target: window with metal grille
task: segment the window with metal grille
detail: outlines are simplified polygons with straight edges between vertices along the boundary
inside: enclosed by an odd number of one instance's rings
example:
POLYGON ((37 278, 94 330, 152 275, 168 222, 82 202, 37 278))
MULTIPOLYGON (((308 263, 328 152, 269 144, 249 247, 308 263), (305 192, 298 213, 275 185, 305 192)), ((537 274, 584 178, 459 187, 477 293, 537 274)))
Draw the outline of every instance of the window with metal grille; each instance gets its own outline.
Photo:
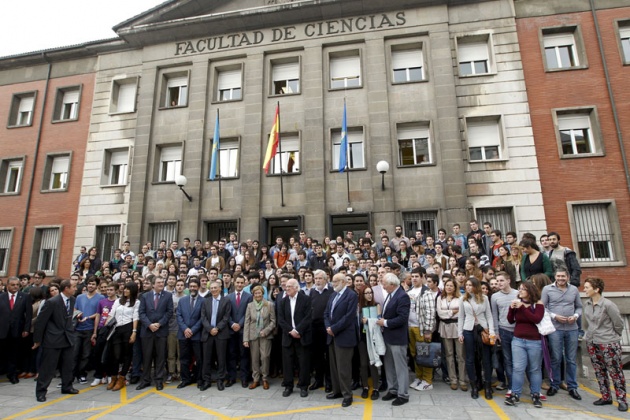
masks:
POLYGON ((40 270, 44 271, 48 274, 53 274, 56 266, 58 254, 59 235, 60 229, 58 228, 41 228, 36 229, 33 253, 31 259, 31 270, 32 272, 40 270))
POLYGON ((8 264, 9 254, 11 242, 11 238, 12 230, 2 230, 0 233, 0 275, 7 275, 8 264))
POLYGON ((178 222, 162 222, 160 223, 149 223, 149 236, 151 244, 159 244, 161 240, 165 240, 167 244, 177 240, 178 234, 178 222))
POLYGON ((227 221, 207 222, 206 227, 207 240, 211 241, 218 240, 221 238, 229 238, 230 232, 238 232, 238 220, 225 220, 227 221))
POLYGON ((420 211, 418 212, 410 212, 402 213, 404 229, 404 235, 408 237, 415 237, 415 232, 418 230, 422 230, 425 237, 428 235, 435 236, 437 233, 437 223, 438 211, 420 211))
POLYGON ((114 250, 120 246, 120 225, 110 225, 106 226, 96 226, 96 238, 95 245, 100 252, 102 261, 111 261, 113 258, 114 250))
POLYGON ((616 258, 614 250, 614 235, 609 216, 609 208, 610 204, 606 203, 602 204, 597 203, 595 204, 573 205, 573 215, 578 248, 578 254, 581 261, 588 262, 614 261, 616 258))
POLYGON ((504 238, 507 232, 512 231, 516 232, 513 214, 513 207, 499 207, 495 208, 476 208, 476 218, 481 227, 485 222, 490 222, 493 228, 501 231, 504 238))

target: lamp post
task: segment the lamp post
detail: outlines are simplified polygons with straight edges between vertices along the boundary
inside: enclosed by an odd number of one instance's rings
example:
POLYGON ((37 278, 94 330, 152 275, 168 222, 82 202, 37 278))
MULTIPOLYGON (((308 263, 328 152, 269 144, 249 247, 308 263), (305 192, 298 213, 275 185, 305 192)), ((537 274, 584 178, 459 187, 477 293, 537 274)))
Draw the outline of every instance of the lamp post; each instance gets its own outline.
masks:
POLYGON ((190 203, 191 201, 192 203, 192 198, 184 189, 184 187, 187 183, 187 179, 185 176, 181 175, 176 175, 175 180, 176 185, 177 185, 186 197, 190 203))
POLYGON ((381 173, 382 177, 382 182, 381 186, 383 191, 385 190, 385 185, 384 178, 385 174, 389 169, 389 163, 384 160, 377 162, 376 167, 377 171, 381 173))

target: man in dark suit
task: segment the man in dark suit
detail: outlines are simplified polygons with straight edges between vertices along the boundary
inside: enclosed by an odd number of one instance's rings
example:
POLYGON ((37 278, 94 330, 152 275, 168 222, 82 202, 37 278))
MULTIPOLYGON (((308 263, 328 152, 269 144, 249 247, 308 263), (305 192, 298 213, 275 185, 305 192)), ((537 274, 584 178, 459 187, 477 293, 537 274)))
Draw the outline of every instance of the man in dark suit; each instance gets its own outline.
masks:
POLYGON ((386 344, 385 365, 389 388, 387 393, 381 400, 388 401, 392 400, 392 406, 399 406, 409 402, 409 375, 407 361, 408 333, 407 328, 410 309, 410 298, 400 285, 400 281, 394 273, 386 273, 383 279, 383 287, 387 295, 384 301, 382 316, 377 322, 383 329, 383 338, 386 344))
POLYGON ((78 394, 78 390, 72 387, 74 362, 73 357, 73 347, 75 336, 73 321, 73 316, 75 300, 74 295, 76 291, 76 283, 70 280, 63 280, 60 284, 60 294, 46 301, 35 323, 33 350, 42 345, 41 364, 36 386, 36 397, 38 402, 45 402, 47 390, 58 366, 60 366, 62 385, 61 394, 78 394))
POLYGON ((324 386, 327 393, 331 392, 332 388, 329 365, 329 357, 328 346, 326 345, 327 337, 326 327, 324 321, 324 315, 332 290, 328 285, 328 277, 325 271, 321 270, 315 270, 313 274, 314 276, 314 285, 309 296, 311 300, 312 308, 312 355, 314 375, 315 380, 308 389, 315 390, 324 386))
POLYGON ((201 309, 203 306, 204 298, 199 296, 198 292, 200 285, 198 278, 191 278, 189 281, 189 289, 190 295, 180 299, 177 307, 178 337, 180 353, 180 362, 181 382, 177 388, 180 389, 200 380, 203 363, 201 344, 201 332, 202 328, 201 315, 201 309), (193 375, 190 368, 193 354, 196 361, 196 368, 193 375))
POLYGON ((287 397, 292 394, 294 385, 293 378, 293 369, 296 356, 299 364, 299 376, 298 385, 301 397, 307 397, 310 377, 310 348, 312 341, 311 323, 312 319, 312 308, 309 296, 299 292, 299 283, 294 279, 289 279, 286 284, 286 297, 279 302, 278 323, 281 328, 283 353, 283 368, 284 376, 283 385, 285 389, 282 396, 287 397))
POLYGON ((143 366, 143 371, 141 380, 136 389, 141 390, 148 387, 152 383, 151 374, 151 365, 155 356, 155 371, 154 376, 157 390, 162 390, 165 377, 166 352, 169 321, 172 317, 173 313, 173 301, 172 294, 164 290, 165 280, 160 277, 153 278, 153 290, 145 293, 140 297, 139 319, 141 323, 141 328, 140 333, 142 350, 143 366))
POLYGON ((221 298, 221 284, 216 281, 211 283, 210 288, 210 295, 206 297, 201 312, 201 318, 203 327, 202 331, 203 359, 203 376, 198 384, 199 390, 204 391, 211 386, 211 371, 213 358, 217 358, 218 368, 218 374, 217 387, 219 391, 223 391, 225 387, 226 373, 226 367, 227 345, 229 338, 229 318, 231 311, 231 304, 228 298, 221 298))
POLYGON ((329 348, 331 376, 332 382, 332 392, 325 397, 329 399, 343 398, 342 407, 349 407, 352 403, 352 391, 351 387, 352 377, 352 361, 354 350, 358 343, 358 324, 357 320, 358 296, 354 291, 347 288, 345 274, 339 273, 333 276, 332 281, 334 292, 330 298, 324 314, 324 319, 326 330, 328 336, 327 341, 329 348))
POLYGON ((12 384, 16 384, 20 381, 17 376, 17 360, 20 353, 20 347, 23 339, 27 337, 30 332, 32 317, 32 302, 29 294, 19 291, 20 285, 20 280, 16 277, 10 277, 7 282, 6 293, 0 294, 0 353, 2 357, 7 363, 7 374, 9 380, 12 384))
POLYGON ((243 389, 248 387, 251 375, 250 372, 250 358, 249 349, 243 346, 243 329, 247 305, 254 299, 250 293, 243 291, 245 284, 245 278, 241 273, 234 279, 234 291, 228 295, 231 305, 231 310, 229 323, 230 327, 230 337, 228 346, 229 350, 227 367, 228 371, 228 379, 226 386, 231 386, 236 382, 237 374, 237 362, 240 362, 240 377, 243 389))

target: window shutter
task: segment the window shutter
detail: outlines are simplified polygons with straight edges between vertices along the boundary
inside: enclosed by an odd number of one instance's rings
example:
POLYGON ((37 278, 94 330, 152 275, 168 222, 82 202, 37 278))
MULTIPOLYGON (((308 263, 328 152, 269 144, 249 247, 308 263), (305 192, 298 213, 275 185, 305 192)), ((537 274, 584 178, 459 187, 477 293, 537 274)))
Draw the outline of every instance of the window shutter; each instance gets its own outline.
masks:
POLYGON ((360 58, 357 54, 356 56, 338 57, 331 58, 330 67, 331 79, 350 78, 360 76, 360 58))
MULTIPOLYGON (((0 249, 9 249, 10 247, 11 231, 9 230, 2 230, 4 231, 0 231, 0 249)), ((1 266, 0 269, 2 268, 1 266)))
POLYGON ((413 49, 411 50, 398 50, 392 52, 392 64, 394 69, 400 69, 422 67, 423 58, 421 49, 413 49))
POLYGON ((65 156, 67 157, 55 157, 53 161, 52 166, 51 173, 64 173, 68 172, 69 162, 69 157, 65 156))
POLYGON ((458 44, 458 48, 459 62, 470 62, 477 61, 488 60, 489 55, 487 42, 466 42, 458 44))
POLYGON ((241 87, 241 69, 235 69, 237 70, 222 71, 219 73, 218 82, 218 89, 221 90, 237 88, 241 87))
POLYGON ((41 249, 49 250, 57 248, 58 234, 58 228, 52 228, 50 229, 43 229, 41 236, 41 249))
POLYGON ((79 99, 79 92, 80 91, 77 90, 73 91, 69 91, 64 93, 63 98, 63 103, 66 104, 78 103, 79 99))
POLYGON ((558 116, 558 126, 560 131, 573 129, 577 130, 588 129, 590 128, 589 117, 586 115, 577 115, 566 115, 558 116))
POLYGON ((290 63, 278 64, 274 64, 272 72, 274 81, 285 80, 291 80, 299 78, 299 62, 292 62, 290 63))
POLYGON ((494 121, 467 121, 468 139, 468 146, 473 147, 492 146, 500 144, 500 134, 498 122, 494 121))
POLYGON ((164 162, 173 161, 181 161, 182 157, 181 146, 175 146, 173 147, 165 147, 161 148, 160 161, 164 162))
POLYGON ((20 99, 19 110, 19 112, 29 112, 33 110, 34 98, 35 97, 24 97, 20 99))
POLYGON ((429 131, 428 127, 423 127, 419 125, 415 125, 413 126, 409 126, 399 127, 397 131, 398 137, 399 140, 404 139, 410 139, 429 138, 429 131))
POLYGON ((136 83, 127 83, 119 85, 118 96, 117 112, 126 111, 132 111, 135 109, 136 89, 136 83))
POLYGON ((571 33, 565 33, 561 34, 544 35, 543 40, 543 44, 545 48, 555 47, 562 46, 574 45, 575 41, 574 40, 574 35, 571 33))
POLYGON ((181 77, 173 77, 168 79, 167 83, 167 87, 171 88, 172 87, 180 87, 187 86, 188 84, 188 78, 185 76, 181 77))
POLYGON ((126 165, 128 162, 128 150, 119 150, 121 151, 116 151, 111 153, 111 164, 112 166, 117 165, 126 165))

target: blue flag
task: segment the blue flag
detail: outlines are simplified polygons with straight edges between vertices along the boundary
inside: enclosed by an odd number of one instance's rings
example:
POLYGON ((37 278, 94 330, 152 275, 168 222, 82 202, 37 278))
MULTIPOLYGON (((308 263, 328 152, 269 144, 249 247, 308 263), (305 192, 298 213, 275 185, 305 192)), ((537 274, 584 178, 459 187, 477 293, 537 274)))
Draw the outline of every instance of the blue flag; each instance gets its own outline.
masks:
POLYGON ((219 112, 217 109, 217 113, 214 134, 212 145, 211 160, 211 164, 209 176, 210 180, 214 180, 216 178, 219 149, 219 140, 220 142, 219 133, 219 112))
POLYGON ((344 172, 347 164, 347 151, 348 145, 347 130, 346 107, 345 100, 344 102, 344 109, 342 123, 341 137, 341 141, 339 155, 339 172, 344 172))

